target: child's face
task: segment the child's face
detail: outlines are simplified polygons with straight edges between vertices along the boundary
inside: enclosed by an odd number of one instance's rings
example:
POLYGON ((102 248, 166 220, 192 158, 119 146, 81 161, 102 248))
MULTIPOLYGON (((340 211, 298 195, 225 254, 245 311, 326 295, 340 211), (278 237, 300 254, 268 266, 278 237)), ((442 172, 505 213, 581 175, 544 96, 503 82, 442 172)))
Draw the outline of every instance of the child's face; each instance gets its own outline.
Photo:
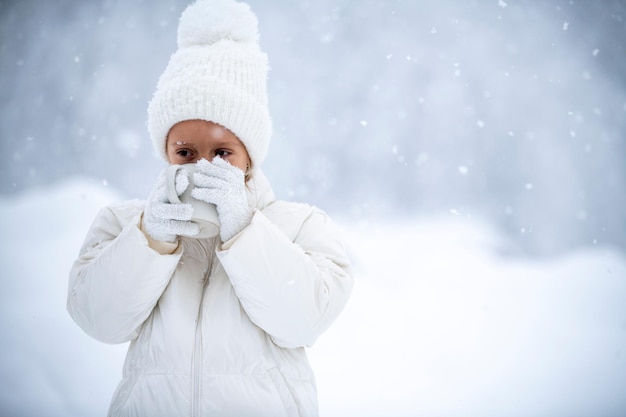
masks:
POLYGON ((246 172, 249 162, 249 157, 246 149, 242 142, 229 130, 212 122, 201 120, 188 120, 176 124, 169 131, 166 144, 166 151, 170 164, 179 164, 194 163, 203 158, 210 161, 217 155, 226 160, 232 165, 246 172))

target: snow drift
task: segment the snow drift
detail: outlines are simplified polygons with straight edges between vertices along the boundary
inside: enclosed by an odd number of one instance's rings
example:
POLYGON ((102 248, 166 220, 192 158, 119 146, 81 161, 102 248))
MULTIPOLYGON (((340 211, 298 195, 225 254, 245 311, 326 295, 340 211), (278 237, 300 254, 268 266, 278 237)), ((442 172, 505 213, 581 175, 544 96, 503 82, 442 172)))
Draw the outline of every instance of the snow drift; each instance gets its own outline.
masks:
MULTIPOLYGON (((507 243, 478 221, 450 214, 450 218, 414 218, 359 222, 336 219, 344 228, 346 241, 353 258, 356 288, 345 312, 309 353, 318 376, 321 416, 566 416, 577 415, 614 416, 626 414, 626 309, 626 256, 610 247, 592 247, 549 260, 533 261, 505 256, 507 243)), ((46 188, 36 188, 11 198, 0 198, 1 257, 0 324, 2 355, 0 359, 0 414, 15 416, 105 416, 110 398, 120 377, 126 345, 109 346, 88 338, 71 320, 65 309, 67 275, 91 220, 102 206, 121 197, 103 185, 75 178, 46 188)))

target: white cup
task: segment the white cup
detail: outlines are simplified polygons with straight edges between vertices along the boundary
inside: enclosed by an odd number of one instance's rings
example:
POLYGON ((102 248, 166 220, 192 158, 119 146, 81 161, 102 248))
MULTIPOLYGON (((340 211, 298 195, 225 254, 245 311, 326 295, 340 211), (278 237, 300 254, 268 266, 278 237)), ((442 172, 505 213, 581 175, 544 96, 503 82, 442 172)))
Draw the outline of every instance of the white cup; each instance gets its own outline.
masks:
POLYGON ((179 203, 191 204, 193 211, 193 215, 191 220, 199 226, 199 233, 189 237, 198 238, 210 238, 215 236, 219 233, 220 225, 215 204, 210 204, 192 197, 191 192, 193 188, 193 173, 197 170, 195 163, 181 165, 170 165, 167 172, 166 184, 169 202, 173 204, 181 204, 179 203), (179 197, 176 191, 176 177, 179 171, 184 168, 188 173, 189 185, 183 194, 179 197))

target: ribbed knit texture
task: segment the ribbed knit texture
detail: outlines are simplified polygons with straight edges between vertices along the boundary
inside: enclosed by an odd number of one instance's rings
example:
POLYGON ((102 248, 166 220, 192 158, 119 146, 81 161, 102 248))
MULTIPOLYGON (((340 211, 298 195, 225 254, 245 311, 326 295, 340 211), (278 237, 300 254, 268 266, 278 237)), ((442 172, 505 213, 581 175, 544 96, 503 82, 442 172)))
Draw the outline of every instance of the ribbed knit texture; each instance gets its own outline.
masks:
POLYGON ((225 127, 235 134, 245 145, 254 167, 260 166, 267 153, 271 132, 271 120, 269 115, 267 99, 267 56, 259 49, 256 18, 247 5, 230 0, 199 0, 184 11, 180 20, 178 32, 178 49, 172 56, 158 83, 156 91, 148 107, 147 126, 156 151, 167 162, 166 137, 172 126, 181 121, 197 119, 211 121, 225 127))

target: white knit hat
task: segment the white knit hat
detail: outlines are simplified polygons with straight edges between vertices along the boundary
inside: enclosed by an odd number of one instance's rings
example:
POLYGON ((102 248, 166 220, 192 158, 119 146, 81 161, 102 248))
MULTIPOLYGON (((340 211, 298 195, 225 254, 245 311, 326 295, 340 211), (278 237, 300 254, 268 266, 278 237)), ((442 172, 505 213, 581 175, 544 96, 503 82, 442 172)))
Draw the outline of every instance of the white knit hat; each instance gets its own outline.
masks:
POLYGON ((172 55, 164 73, 160 77, 156 91, 148 107, 147 127, 157 153, 169 163, 166 152, 166 138, 170 129, 178 122, 197 119, 210 121, 224 126, 236 135, 245 146, 252 161, 253 167, 258 167, 266 156, 271 134, 271 121, 268 108, 266 85, 268 65, 266 55, 259 49, 257 19, 247 4, 237 2, 233 0, 197 0, 182 13, 178 29, 178 50, 172 55))

